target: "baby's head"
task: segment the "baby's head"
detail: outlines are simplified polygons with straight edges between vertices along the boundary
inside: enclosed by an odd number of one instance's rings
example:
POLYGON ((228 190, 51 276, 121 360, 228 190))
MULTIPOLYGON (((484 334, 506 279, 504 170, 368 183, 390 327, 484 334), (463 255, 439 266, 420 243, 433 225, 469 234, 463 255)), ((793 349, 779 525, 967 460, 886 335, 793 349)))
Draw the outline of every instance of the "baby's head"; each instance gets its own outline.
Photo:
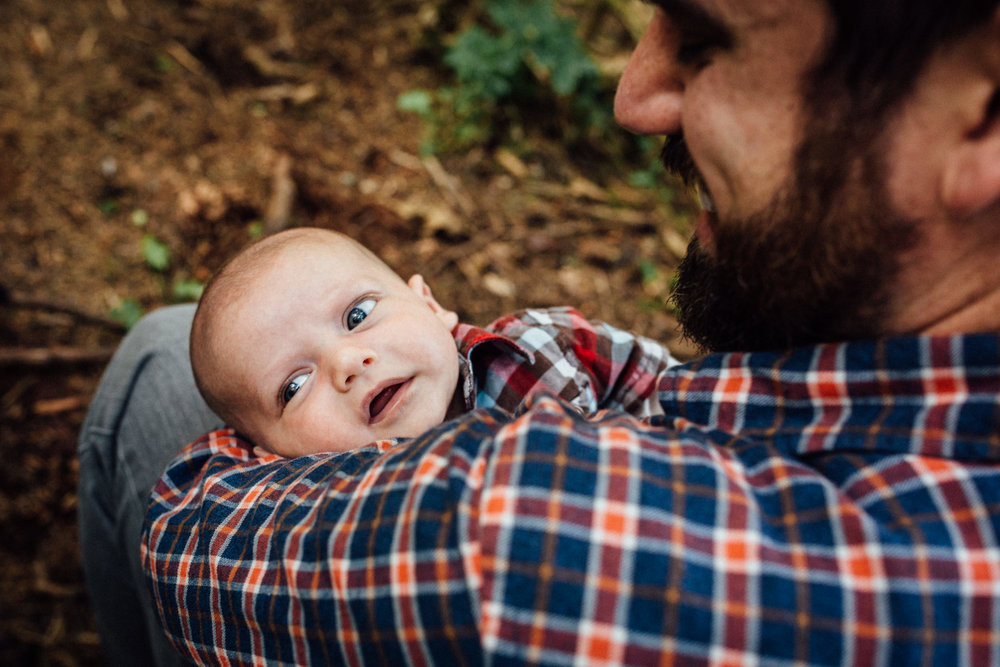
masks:
POLYGON ((376 440, 417 435, 444 421, 458 384, 458 354, 451 331, 457 323, 457 314, 440 307, 419 275, 406 282, 370 251, 348 237, 325 229, 299 228, 275 234, 249 247, 223 266, 207 286, 198 307, 191 331, 191 360, 197 385, 207 403, 219 416, 258 445, 285 456, 352 449, 376 440))

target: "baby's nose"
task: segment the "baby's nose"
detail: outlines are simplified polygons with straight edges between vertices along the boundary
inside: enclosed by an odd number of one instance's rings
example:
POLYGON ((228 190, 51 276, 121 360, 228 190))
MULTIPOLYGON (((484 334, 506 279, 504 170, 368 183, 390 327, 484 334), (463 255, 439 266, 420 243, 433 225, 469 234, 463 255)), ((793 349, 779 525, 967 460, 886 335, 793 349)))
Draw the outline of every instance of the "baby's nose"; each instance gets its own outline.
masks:
POLYGON ((335 350, 331 356, 332 369, 331 376, 336 389, 343 392, 348 391, 358 377, 377 361, 377 355, 370 349, 352 345, 350 346, 342 346, 335 350))

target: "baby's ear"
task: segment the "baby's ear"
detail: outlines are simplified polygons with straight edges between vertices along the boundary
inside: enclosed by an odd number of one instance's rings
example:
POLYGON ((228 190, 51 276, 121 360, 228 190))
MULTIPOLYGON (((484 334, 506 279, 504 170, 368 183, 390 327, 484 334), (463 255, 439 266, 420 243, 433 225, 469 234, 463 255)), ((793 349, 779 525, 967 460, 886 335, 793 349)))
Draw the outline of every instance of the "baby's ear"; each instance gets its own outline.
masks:
POLYGON ((448 310, 441 306, 434 297, 429 287, 420 274, 415 274, 407 281, 408 287, 421 297, 442 322, 446 328, 450 331, 458 324, 458 316, 454 311, 448 310))

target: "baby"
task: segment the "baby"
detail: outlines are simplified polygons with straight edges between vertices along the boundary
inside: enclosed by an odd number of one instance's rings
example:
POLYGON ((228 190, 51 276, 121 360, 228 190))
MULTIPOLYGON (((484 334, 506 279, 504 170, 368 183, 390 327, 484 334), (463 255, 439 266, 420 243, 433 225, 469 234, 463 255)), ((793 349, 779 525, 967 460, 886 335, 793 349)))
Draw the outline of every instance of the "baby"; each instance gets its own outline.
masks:
POLYGON ((573 309, 541 309, 505 316, 485 329, 459 323, 457 315, 439 304, 419 274, 405 282, 376 255, 348 237, 328 230, 301 227, 276 234, 247 248, 222 267, 205 288, 192 325, 190 352, 196 383, 207 403, 222 419, 265 451, 288 456, 353 449, 378 440, 415 436, 474 407, 499 406, 511 411, 533 390, 544 386, 586 412, 607 408, 623 409, 643 417, 655 410, 656 375, 677 361, 659 344, 600 323, 589 322, 573 309))

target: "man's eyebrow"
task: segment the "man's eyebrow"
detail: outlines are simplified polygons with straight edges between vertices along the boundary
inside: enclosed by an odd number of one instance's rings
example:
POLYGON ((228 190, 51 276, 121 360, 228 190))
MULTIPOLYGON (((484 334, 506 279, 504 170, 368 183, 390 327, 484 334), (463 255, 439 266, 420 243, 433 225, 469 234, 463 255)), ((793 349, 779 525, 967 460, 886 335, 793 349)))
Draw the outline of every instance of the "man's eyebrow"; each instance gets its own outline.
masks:
POLYGON ((715 16, 702 6, 690 0, 643 0, 644 3, 658 8, 664 12, 679 31, 683 34, 695 35, 701 38, 710 40, 721 46, 730 46, 733 41, 733 34, 728 26, 719 18, 715 16))

